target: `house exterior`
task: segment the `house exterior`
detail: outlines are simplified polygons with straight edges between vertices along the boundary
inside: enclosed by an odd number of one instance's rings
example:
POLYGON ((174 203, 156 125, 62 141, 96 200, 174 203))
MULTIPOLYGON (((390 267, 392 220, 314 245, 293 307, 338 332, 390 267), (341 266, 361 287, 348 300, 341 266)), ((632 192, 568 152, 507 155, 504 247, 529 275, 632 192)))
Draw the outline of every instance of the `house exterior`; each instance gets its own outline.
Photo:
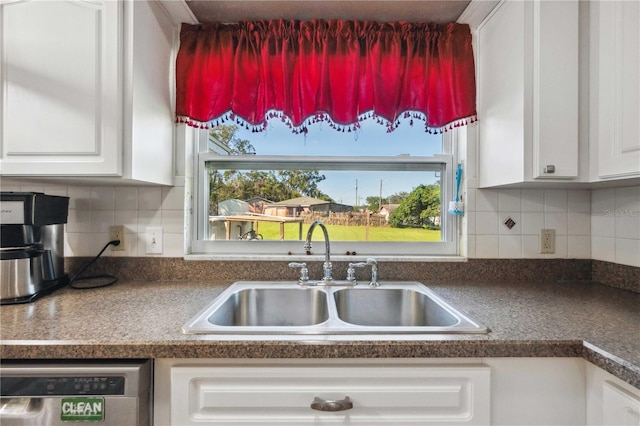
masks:
POLYGON ((264 214, 276 216, 297 217, 304 212, 309 212, 340 213, 353 211, 353 207, 348 205, 326 201, 311 197, 303 196, 277 202, 265 206, 264 214))
POLYGON ((257 214, 265 214, 265 208, 269 205, 273 204, 274 202, 270 200, 266 199, 262 197, 254 197, 245 201, 249 204, 249 212, 257 214))
POLYGON ((391 214, 394 211, 399 207, 399 204, 383 204, 378 211, 377 214, 381 215, 385 217, 386 222, 389 222, 389 218, 391 214))

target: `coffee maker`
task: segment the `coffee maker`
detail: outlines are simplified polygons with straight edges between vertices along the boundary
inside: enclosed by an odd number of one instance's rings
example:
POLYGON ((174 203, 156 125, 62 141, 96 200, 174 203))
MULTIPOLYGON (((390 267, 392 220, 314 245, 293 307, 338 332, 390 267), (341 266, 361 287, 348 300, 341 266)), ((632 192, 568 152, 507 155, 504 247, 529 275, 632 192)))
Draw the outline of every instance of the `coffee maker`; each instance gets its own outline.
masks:
POLYGON ((68 283, 69 277, 64 271, 64 226, 67 222, 69 197, 53 196, 35 192, 0 192, 0 304, 28 303, 68 283))

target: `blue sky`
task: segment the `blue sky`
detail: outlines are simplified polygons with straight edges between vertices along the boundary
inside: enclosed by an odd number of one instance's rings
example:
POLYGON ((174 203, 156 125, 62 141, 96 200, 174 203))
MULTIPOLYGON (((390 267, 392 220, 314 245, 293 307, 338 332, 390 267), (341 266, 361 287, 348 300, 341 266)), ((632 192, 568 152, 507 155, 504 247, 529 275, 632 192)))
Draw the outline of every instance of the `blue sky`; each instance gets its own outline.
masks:
MULTIPOLYGON (((394 132, 386 133, 386 127, 370 119, 361 122, 361 129, 356 132, 338 132, 326 123, 321 123, 310 125, 308 135, 295 134, 277 118, 269 122, 267 130, 259 134, 241 128, 236 135, 240 139, 250 140, 256 149, 257 155, 327 155, 350 156, 391 156, 407 154, 414 156, 427 156, 440 153, 441 147, 441 135, 429 135, 424 130, 424 122, 415 119, 413 127, 404 121, 394 132)), ((433 172, 372 172, 360 171, 348 172, 320 171, 328 178, 319 184, 321 190, 338 202, 353 205, 356 201, 355 183, 358 179, 358 198, 364 203, 366 196, 378 196, 380 192, 380 183, 382 179, 382 197, 402 191, 409 192, 418 185, 432 183, 437 179, 433 172)))

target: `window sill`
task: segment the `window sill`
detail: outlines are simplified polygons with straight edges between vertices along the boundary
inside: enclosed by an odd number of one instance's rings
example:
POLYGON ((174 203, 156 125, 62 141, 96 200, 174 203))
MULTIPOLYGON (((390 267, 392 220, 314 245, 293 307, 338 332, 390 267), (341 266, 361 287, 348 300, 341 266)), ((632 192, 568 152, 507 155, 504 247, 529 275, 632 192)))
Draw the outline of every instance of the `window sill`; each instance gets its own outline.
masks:
MULTIPOLYGON (((288 261, 292 262, 313 261, 323 262, 324 258, 324 254, 304 255, 265 255, 249 254, 245 255, 235 254, 189 254, 184 256, 184 259, 188 261, 204 261, 208 260, 213 261, 288 261)), ((379 262, 466 262, 469 258, 460 256, 451 256, 433 255, 435 256, 421 255, 410 256, 402 255, 357 255, 353 256, 339 255, 331 256, 331 261, 348 262, 362 261, 368 257, 373 257, 379 262)))

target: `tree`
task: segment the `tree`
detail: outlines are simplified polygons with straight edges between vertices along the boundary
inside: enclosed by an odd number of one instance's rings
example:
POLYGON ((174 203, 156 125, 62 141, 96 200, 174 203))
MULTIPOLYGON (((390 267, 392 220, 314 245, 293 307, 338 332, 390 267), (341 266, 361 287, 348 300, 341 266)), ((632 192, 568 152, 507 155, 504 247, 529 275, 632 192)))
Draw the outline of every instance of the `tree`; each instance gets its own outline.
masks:
POLYGON ((429 229, 440 229, 436 219, 441 215, 441 205, 440 186, 438 183, 429 185, 420 185, 413 190, 400 204, 396 210, 390 215, 389 222, 392 227, 421 227, 429 229))
MULTIPOLYGON (((367 207, 370 212, 377 212, 379 211, 381 206, 380 203, 380 197, 378 196, 368 196, 367 198, 366 196, 366 201, 367 207)), ((382 200, 382 204, 388 204, 388 203, 387 199, 383 198, 382 200)))
MULTIPOLYGON (((395 204, 400 204, 402 200, 406 198, 409 194, 406 192, 402 191, 391 195, 387 197, 382 197, 382 205, 395 204)), ((367 208, 372 212, 378 212, 381 208, 379 196, 367 196, 366 199, 367 208)))
POLYGON ((333 201, 328 195, 321 192, 318 187, 318 183, 326 179, 325 176, 314 170, 282 170, 278 172, 278 177, 292 192, 296 192, 303 195, 329 201, 333 201))
MULTIPOLYGON (((222 172, 217 170, 209 169, 209 176, 210 187, 209 196, 210 214, 218 215, 218 202, 231 198, 240 198, 233 195, 240 192, 240 187, 243 186, 241 174, 236 171, 230 170, 222 172)), ((247 140, 242 140, 234 135, 238 130, 238 126, 234 125, 219 125, 209 129, 209 134, 220 144, 226 147, 230 155, 239 155, 255 153, 255 147, 247 140)))
POLYGON ((405 192, 406 191, 402 191, 391 195, 387 198, 386 204, 400 204, 404 199, 408 197, 409 193, 405 192))
MULTIPOLYGON (((264 171, 254 170, 243 172, 236 170, 213 170, 209 171, 210 191, 210 214, 218 215, 217 207, 219 202, 232 198, 246 200, 255 197, 261 197, 273 201, 279 201, 302 196, 308 196, 328 201, 333 201, 328 195, 319 190, 318 183, 327 178, 315 170, 268 170, 264 171)), ((239 127, 232 125, 220 125, 211 129, 210 134, 215 138, 217 142, 226 147, 230 155, 255 154, 255 149, 250 141, 239 139, 235 135, 239 127)))
POLYGON ((237 138, 235 135, 239 128, 235 125, 218 125, 210 129, 209 134, 219 142, 224 145, 229 149, 231 155, 255 154, 255 148, 250 141, 237 138))

